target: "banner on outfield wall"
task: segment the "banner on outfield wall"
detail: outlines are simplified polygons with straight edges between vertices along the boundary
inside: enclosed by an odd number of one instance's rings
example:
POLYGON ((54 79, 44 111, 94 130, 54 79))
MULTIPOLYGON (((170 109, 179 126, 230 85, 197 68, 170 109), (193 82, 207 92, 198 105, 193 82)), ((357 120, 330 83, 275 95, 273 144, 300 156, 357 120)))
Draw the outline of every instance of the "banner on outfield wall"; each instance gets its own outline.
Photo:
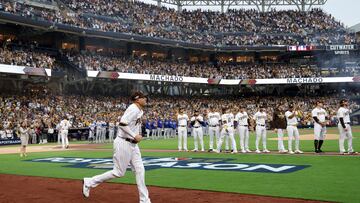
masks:
POLYGON ((143 74, 131 73, 111 72, 87 71, 88 77, 103 78, 115 79, 134 80, 154 81, 165 82, 195 83, 202 84, 219 85, 252 85, 281 84, 295 84, 334 83, 343 83, 360 82, 360 76, 350 77, 324 77, 302 78, 282 78, 260 79, 213 79, 207 78, 189 77, 174 75, 165 75, 143 74))
POLYGON ((51 76, 51 69, 35 68, 22 66, 8 65, 4 64, 0 64, 0 73, 4 73, 19 74, 23 75, 42 76, 51 76))
POLYGON ((5 145, 13 145, 20 144, 21 142, 21 140, 19 139, 0 139, 0 146, 5 145))

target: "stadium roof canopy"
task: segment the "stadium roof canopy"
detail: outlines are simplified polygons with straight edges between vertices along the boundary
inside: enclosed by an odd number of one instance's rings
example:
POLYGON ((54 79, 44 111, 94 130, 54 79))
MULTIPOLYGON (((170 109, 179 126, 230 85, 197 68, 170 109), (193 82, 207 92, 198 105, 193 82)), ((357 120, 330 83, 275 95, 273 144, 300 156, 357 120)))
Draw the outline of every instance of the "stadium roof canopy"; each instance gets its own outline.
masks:
POLYGON ((296 6, 298 10, 304 11, 309 10, 313 6, 320 5, 324 5, 328 0, 152 0, 157 2, 159 7, 163 3, 165 4, 176 5, 180 12, 184 6, 199 6, 197 7, 206 6, 220 6, 223 13, 226 6, 228 10, 232 6, 255 6, 260 11, 264 12, 269 11, 272 6, 296 6))
POLYGON ((356 33, 360 32, 360 23, 357 24, 353 26, 348 29, 350 32, 355 32, 356 33))

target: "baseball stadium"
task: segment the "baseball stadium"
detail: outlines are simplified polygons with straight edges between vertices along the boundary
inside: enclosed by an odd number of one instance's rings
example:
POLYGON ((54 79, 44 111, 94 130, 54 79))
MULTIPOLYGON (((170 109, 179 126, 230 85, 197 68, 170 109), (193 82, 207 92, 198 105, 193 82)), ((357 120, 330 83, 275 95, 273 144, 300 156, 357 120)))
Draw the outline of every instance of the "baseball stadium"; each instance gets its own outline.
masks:
POLYGON ((309 202, 360 202, 360 153, 360 20, 353 26, 342 17, 351 14, 352 19, 359 19, 358 13, 349 11, 360 8, 360 4, 354 0, 345 0, 340 4, 334 0, 0 0, 0 202, 87 202, 156 203, 309 202))

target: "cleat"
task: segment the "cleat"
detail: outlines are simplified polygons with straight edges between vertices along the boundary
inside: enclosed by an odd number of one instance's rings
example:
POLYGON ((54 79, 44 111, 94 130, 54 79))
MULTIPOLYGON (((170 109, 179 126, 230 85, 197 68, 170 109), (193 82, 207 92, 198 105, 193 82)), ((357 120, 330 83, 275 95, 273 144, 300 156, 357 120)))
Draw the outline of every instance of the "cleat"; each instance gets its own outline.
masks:
POLYGON ((295 153, 298 154, 303 154, 303 151, 299 150, 296 150, 295 153))
POLYGON ((259 150, 254 151, 259 154, 262 152, 259 150))
POLYGON ((248 149, 247 148, 246 152, 251 153, 252 153, 252 151, 248 149))
POLYGON ((270 153, 270 151, 266 149, 264 149, 263 152, 266 153, 270 153))
POLYGON ((208 152, 213 152, 214 150, 213 149, 209 149, 208 152))
POLYGON ((90 189, 90 187, 86 186, 86 183, 89 178, 84 178, 83 181, 83 191, 82 189, 83 195, 86 199, 87 198, 89 197, 90 189))
POLYGON ((246 150, 242 150, 241 153, 247 153, 247 151, 246 150))
POLYGON ((291 150, 287 153, 292 154, 296 154, 291 150))

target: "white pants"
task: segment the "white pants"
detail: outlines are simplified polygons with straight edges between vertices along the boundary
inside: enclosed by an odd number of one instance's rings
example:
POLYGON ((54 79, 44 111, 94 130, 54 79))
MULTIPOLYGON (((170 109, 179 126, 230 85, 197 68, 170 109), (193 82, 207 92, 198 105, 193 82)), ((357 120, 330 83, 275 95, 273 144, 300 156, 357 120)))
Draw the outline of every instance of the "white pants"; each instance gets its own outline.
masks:
POLYGON ((198 150, 198 139, 199 139, 201 147, 201 151, 204 151, 204 146, 203 135, 203 131, 202 127, 197 127, 199 128, 193 127, 192 134, 193 132, 194 142, 194 150, 198 150))
POLYGON ((140 151, 138 145, 128 142, 121 138, 117 137, 114 142, 113 149, 114 147, 113 160, 114 165, 112 170, 104 173, 90 178, 90 180, 85 182, 86 186, 91 187, 96 187, 101 183, 114 178, 118 177, 122 177, 124 176, 129 165, 131 166, 133 172, 135 172, 136 177, 136 181, 139 193, 140 203, 150 203, 149 194, 147 188, 145 184, 145 169, 142 160, 140 151))
POLYGON ((187 127, 178 127, 178 150, 183 150, 181 149, 188 150, 187 147, 187 127))
POLYGON ((209 149, 213 149, 214 141, 214 137, 215 135, 216 145, 217 147, 219 139, 220 133, 219 126, 214 127, 210 126, 209 127, 209 140, 210 138, 209 145, 209 149))
POLYGON ((152 129, 152 139, 157 139, 157 134, 156 136, 157 132, 157 129, 152 129))
POLYGON ((296 151, 299 150, 300 138, 299 132, 297 127, 295 126, 287 126, 288 140, 288 148, 289 152, 292 151, 292 139, 293 141, 295 137, 295 149, 296 151))
POLYGON ((150 134, 150 129, 146 129, 145 132, 146 130, 146 137, 149 138, 150 134))
POLYGON ((314 125, 314 132, 315 140, 324 140, 325 138, 326 130, 326 126, 322 127, 322 126, 316 123, 314 125))
POLYGON ((171 137, 176 137, 176 129, 171 129, 171 137))
POLYGON ((283 135, 284 137, 283 129, 277 129, 278 141, 278 150, 280 151, 284 151, 285 149, 283 141, 283 135))
POLYGON ((240 146, 242 151, 250 150, 249 149, 249 144, 248 146, 249 140, 249 130, 247 126, 240 126, 238 127, 240 142, 240 146))
POLYGON ((169 128, 165 128, 164 131, 164 138, 166 139, 170 138, 170 133, 171 129, 169 128))
POLYGON ((69 145, 68 136, 68 130, 62 130, 61 133, 62 147, 64 149, 69 145))
POLYGON ((95 137, 96 137, 95 141, 96 143, 100 143, 101 141, 101 134, 102 130, 101 132, 101 127, 96 127, 96 133, 95 137))
POLYGON ((101 137, 102 139, 102 143, 105 143, 106 139, 106 127, 102 127, 101 137))
POLYGON ((157 136, 158 138, 162 137, 162 128, 157 128, 157 136))
POLYGON ((259 147, 260 139, 262 139, 263 145, 263 150, 267 150, 267 131, 265 126, 263 126, 257 125, 256 128, 256 143, 255 141, 256 146, 256 150, 259 150, 259 147))
POLYGON ((110 127, 109 132, 109 141, 112 142, 113 142, 114 138, 114 129, 111 129, 110 127))
POLYGON ((236 143, 234 136, 234 128, 232 127, 227 127, 229 128, 225 129, 224 128, 221 130, 220 137, 217 147, 218 152, 219 151, 221 150, 224 137, 229 138, 230 138, 232 145, 232 150, 235 152, 237 152, 237 148, 236 143))
POLYGON ((339 143, 340 153, 344 153, 345 151, 344 142, 347 137, 348 143, 348 152, 353 152, 352 141, 352 130, 350 125, 349 124, 345 124, 347 131, 343 128, 341 124, 339 124, 338 127, 340 135, 339 138, 339 143))

